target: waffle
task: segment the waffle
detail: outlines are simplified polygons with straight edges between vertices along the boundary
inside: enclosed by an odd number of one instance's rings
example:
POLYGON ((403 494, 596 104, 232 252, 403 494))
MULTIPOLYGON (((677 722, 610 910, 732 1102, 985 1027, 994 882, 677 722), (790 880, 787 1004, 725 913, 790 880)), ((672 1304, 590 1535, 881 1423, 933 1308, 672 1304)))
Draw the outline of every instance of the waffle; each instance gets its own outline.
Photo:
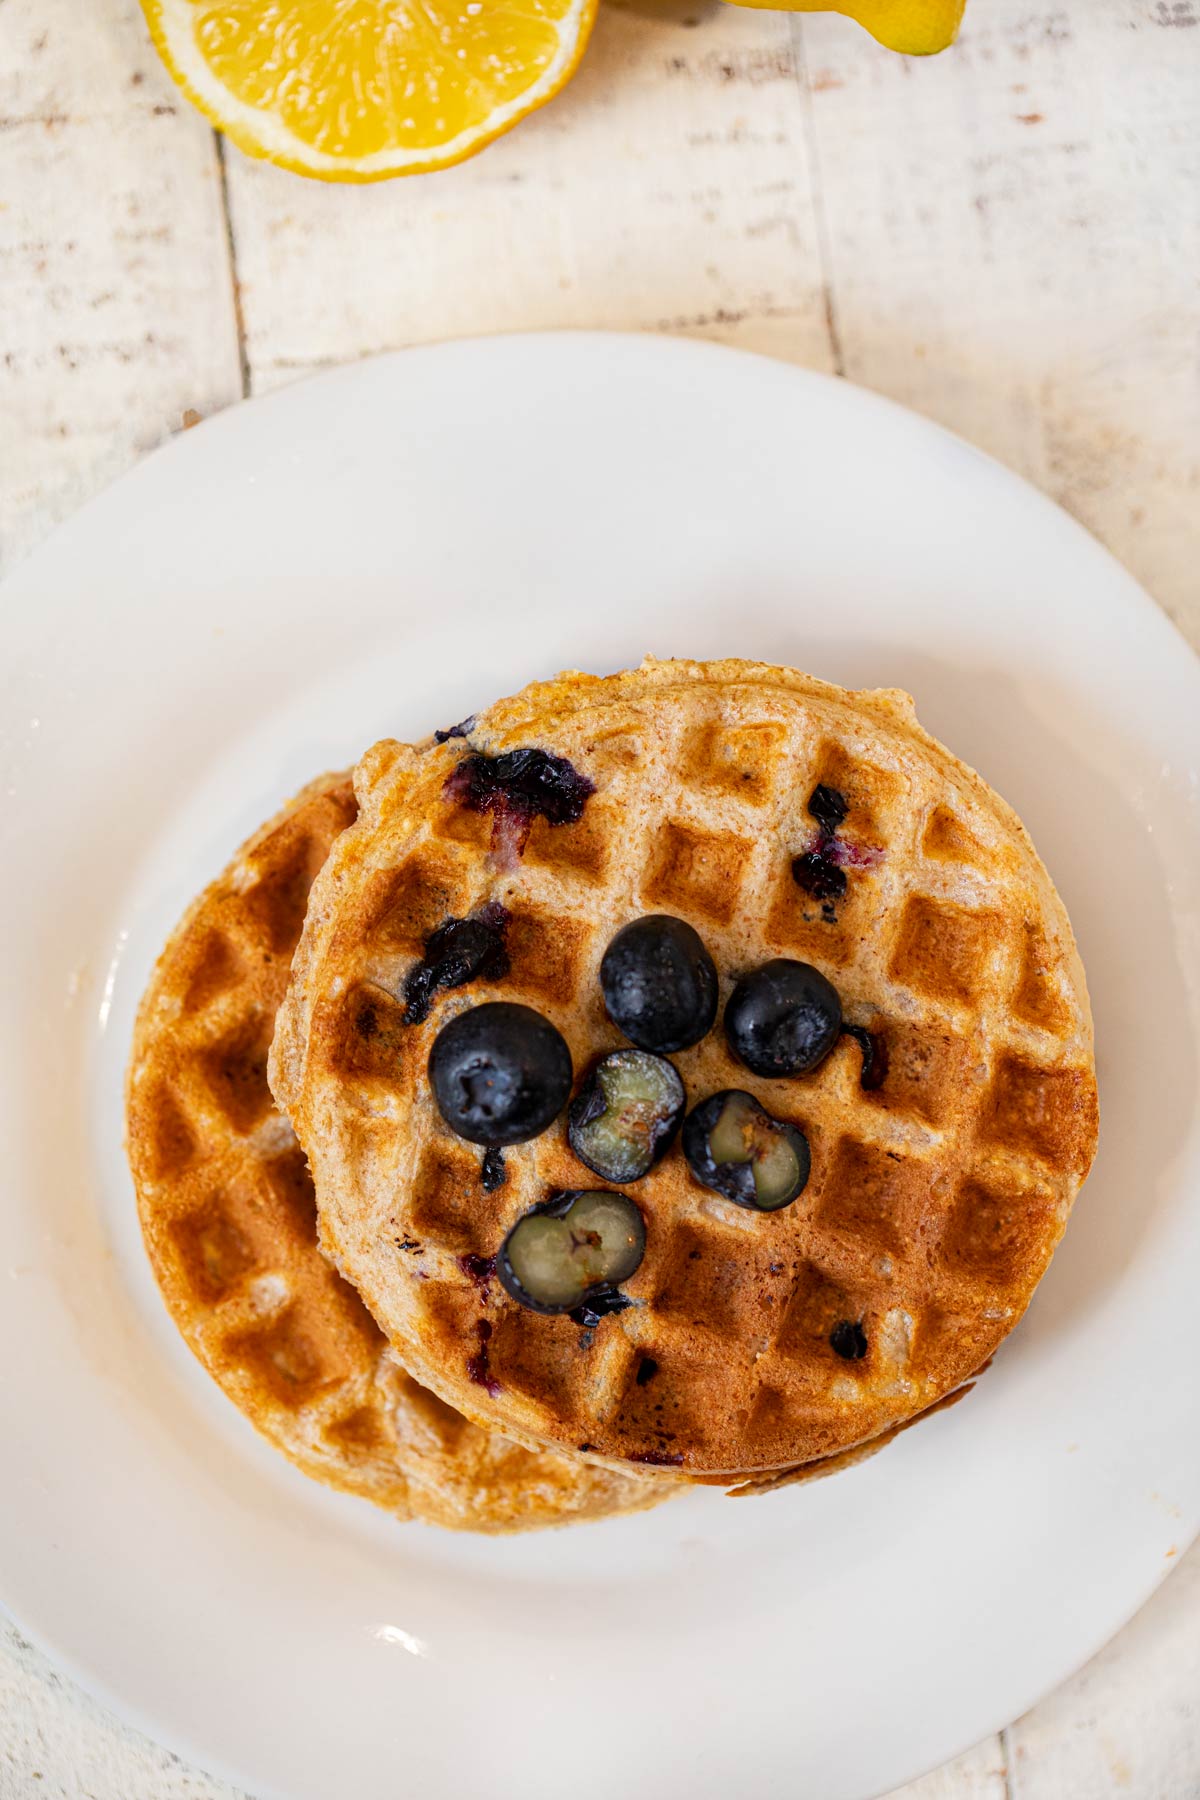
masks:
POLYGON ((637 1509, 664 1496, 664 1485, 519 1446, 463 1417, 405 1372, 354 1291, 327 1263, 317 1247, 315 1196, 305 1159, 266 1085, 267 1051, 312 881, 332 842, 356 814, 348 775, 316 781, 247 842, 223 875, 191 906, 160 958, 138 1014, 127 1091, 127 1143, 147 1250, 171 1316, 198 1359, 250 1421, 308 1475, 406 1517, 490 1533, 523 1529, 637 1509))
POLYGON ((272 1054, 271 1081, 314 1165, 325 1247, 358 1288, 409 1368, 454 1406, 523 1440, 689 1479, 744 1478, 837 1455, 924 1411, 974 1373, 1018 1321, 1047 1266, 1094 1152, 1098 1119, 1086 981, 1064 909, 1017 816, 986 784, 918 726, 910 697, 897 691, 848 692, 790 671, 746 663, 651 663, 606 680, 571 672, 495 705, 453 738, 415 750, 385 741, 368 753, 355 775, 361 813, 316 883, 272 1054), (677 1147, 631 1191, 647 1220, 646 1258, 624 1288, 635 1305, 584 1332, 566 1316, 537 1315, 463 1273, 494 1254, 513 1221, 550 1191, 597 1185, 568 1149, 562 1118, 539 1139, 507 1152, 508 1185, 485 1194, 477 1150, 451 1135, 433 1105, 425 1066, 436 1030, 458 1010, 488 999, 519 1000, 545 1013, 568 1039, 576 1071, 622 1041, 603 1011, 597 965, 619 926, 651 910, 677 914, 699 929, 719 969, 723 998, 738 975, 778 954, 813 962, 839 989, 846 1017, 886 1046, 887 1077, 867 1092, 859 1044, 844 1037, 817 1071, 792 1081, 761 1081, 732 1059, 720 1029, 674 1058, 692 1103, 720 1088, 743 1087, 810 1137, 812 1178, 796 1204, 769 1216, 740 1209, 695 1183, 677 1147), (523 844, 445 792, 460 758, 523 746, 564 757, 595 785, 577 824, 534 822, 523 844), (508 976, 441 994, 426 1024, 404 1023, 404 977, 437 925, 493 901, 510 909, 508 976), (821 842, 809 805, 819 783, 837 791, 849 807, 838 833, 845 897, 818 901, 796 884, 791 864, 821 842), (862 1324, 867 1354, 844 1361, 832 1341, 846 1321, 862 1324))

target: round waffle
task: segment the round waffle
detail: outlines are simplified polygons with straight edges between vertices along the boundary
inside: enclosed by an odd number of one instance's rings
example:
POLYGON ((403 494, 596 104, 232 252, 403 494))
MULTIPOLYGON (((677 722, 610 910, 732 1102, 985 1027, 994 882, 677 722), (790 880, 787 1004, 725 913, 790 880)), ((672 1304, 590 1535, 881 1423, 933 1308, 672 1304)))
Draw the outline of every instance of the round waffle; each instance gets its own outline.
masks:
POLYGON ((864 1442, 930 1406, 977 1369, 1018 1321, 1049 1261, 1094 1151, 1098 1119, 1086 981, 1064 909, 1017 816, 982 780, 918 727, 910 697, 897 691, 849 692, 786 670, 745 663, 654 663, 604 680, 571 672, 497 704, 447 739, 415 751, 385 742, 367 754, 355 775, 361 811, 316 884, 273 1052, 270 1078, 315 1168, 324 1242, 415 1373, 459 1409, 525 1440, 698 1479, 792 1467, 864 1442), (597 1185, 569 1150, 561 1117, 542 1137, 507 1152, 507 1185, 484 1192, 478 1150, 451 1134, 433 1104, 426 1067, 434 1034, 456 1011, 489 999, 519 1000, 545 1013, 567 1038, 577 1072, 622 1041, 602 1008, 597 965, 614 931, 655 910, 681 916, 700 931, 720 972, 722 999, 740 974, 780 954, 814 963, 839 989, 847 1019, 885 1047, 887 1076, 868 1090, 860 1044, 844 1037, 817 1071, 793 1080, 759 1080, 730 1056, 720 1027, 674 1059, 692 1104, 720 1088, 743 1087, 809 1136, 812 1178, 796 1203, 769 1216, 734 1206, 694 1181, 678 1147, 630 1191, 646 1217, 646 1258, 623 1289, 636 1304, 589 1329, 523 1308, 479 1275, 513 1221, 553 1191, 597 1185), (576 824, 470 810, 460 760, 534 746, 566 760, 594 787, 576 824), (508 908, 508 974, 438 995, 426 1023, 405 1023, 404 982, 435 928, 492 902, 508 908), (793 860, 808 855, 833 859, 846 876, 841 896, 817 898, 796 883, 793 860), (846 813, 833 833, 816 817, 818 785, 840 795, 846 813))
POLYGON ((311 886, 332 842, 356 814, 349 776, 314 782, 247 842, 224 873, 189 909, 160 958, 138 1013, 127 1090, 127 1144, 147 1250, 171 1316, 198 1359, 250 1421, 307 1474, 395 1512, 452 1527, 498 1533, 631 1511, 663 1497, 663 1484, 520 1446, 464 1418, 405 1372, 353 1289, 329 1265, 318 1248, 315 1197, 305 1158, 266 1086, 266 1056, 311 886))

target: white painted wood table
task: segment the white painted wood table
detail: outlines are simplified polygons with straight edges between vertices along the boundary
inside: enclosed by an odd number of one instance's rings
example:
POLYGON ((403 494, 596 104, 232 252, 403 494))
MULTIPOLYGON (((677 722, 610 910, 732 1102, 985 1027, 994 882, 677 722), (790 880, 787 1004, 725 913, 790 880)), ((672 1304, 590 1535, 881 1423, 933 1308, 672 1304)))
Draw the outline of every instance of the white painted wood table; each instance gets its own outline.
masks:
MULTIPOLYGON (((466 333, 555 326, 650 328, 711 337, 854 378, 946 423, 1040 484, 1112 548, 1200 647, 1200 0, 972 0, 957 49, 928 63, 889 57, 846 21, 737 10, 708 0, 644 0, 604 6, 581 73, 558 101, 473 162, 443 175, 363 189, 324 188, 249 161, 219 142, 160 71, 134 0, 0 0, 0 569, 13 563, 80 502, 170 433, 244 396, 365 352, 466 333)), ((1126 1631, 1074 1680, 1003 1734, 905 1791, 910 1800, 1200 1800, 1200 1550, 1195 1551, 1126 1631)), ((229 1792, 115 1722, 7 1628, 0 1637, 0 1800, 212 1800, 229 1792)))

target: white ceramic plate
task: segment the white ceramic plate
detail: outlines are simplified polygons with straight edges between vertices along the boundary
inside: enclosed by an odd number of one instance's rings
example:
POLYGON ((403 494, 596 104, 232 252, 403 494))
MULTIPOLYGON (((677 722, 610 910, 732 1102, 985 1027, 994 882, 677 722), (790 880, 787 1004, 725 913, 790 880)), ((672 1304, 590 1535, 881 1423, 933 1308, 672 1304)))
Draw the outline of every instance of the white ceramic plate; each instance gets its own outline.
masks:
POLYGON ((464 343, 352 366, 229 413, 173 442, 64 528, 3 590, 3 1015, 1 1019, 0 1595, 24 1629, 143 1729, 259 1793, 299 1797, 629 1796, 858 1799, 939 1762, 1027 1707, 1096 1649, 1145 1598, 1200 1526, 1200 1394, 1194 1376, 1200 1225, 1196 1026, 1200 1008, 1199 670, 1190 652, 1131 580, 1072 521, 991 461, 925 423, 846 385, 724 350, 655 339, 564 336, 464 343), (1000 789, 1025 817, 1073 915, 1095 1002, 1103 1114, 1101 1157, 1031 1315, 970 1397, 840 1478, 748 1502, 698 1492, 646 1517, 509 1542, 463 1540, 389 1519, 304 1481, 260 1442, 191 1360, 166 1319, 143 1258, 121 1148, 120 1087, 134 1004, 158 946, 186 901, 284 795, 386 733, 415 737, 564 664, 612 670, 646 653, 761 656, 847 683, 902 684, 916 695, 922 720, 1000 789))

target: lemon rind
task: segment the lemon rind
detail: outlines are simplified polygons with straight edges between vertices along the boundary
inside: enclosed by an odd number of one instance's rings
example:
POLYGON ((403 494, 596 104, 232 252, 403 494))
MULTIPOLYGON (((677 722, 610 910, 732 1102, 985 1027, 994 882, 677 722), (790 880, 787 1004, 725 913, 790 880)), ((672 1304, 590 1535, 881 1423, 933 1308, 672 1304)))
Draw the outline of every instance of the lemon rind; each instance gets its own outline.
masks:
POLYGON ((366 183, 454 166, 486 147, 560 92, 577 67, 590 35, 598 0, 584 0, 558 23, 558 52, 533 85, 496 109, 480 125, 469 128, 442 144, 408 150, 393 148, 356 158, 319 151, 299 138, 276 114, 238 99, 214 74, 194 42, 188 0, 141 0, 151 38, 174 82, 210 123, 246 154, 302 175, 330 181, 366 183))

